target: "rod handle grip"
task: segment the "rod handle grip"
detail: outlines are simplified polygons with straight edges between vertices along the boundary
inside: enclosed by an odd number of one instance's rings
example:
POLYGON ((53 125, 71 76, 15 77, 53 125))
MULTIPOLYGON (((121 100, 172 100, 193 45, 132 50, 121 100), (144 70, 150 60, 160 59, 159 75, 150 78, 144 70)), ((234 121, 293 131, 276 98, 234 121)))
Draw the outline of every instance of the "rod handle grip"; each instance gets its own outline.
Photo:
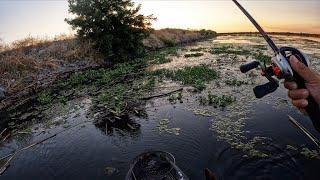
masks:
MULTIPOLYGON (((319 132, 320 132, 320 107, 319 105, 312 96, 307 97, 308 105, 305 109, 311 120, 315 129, 319 132)), ((307 57, 300 51, 295 48, 289 47, 283 47, 281 48, 280 49, 280 53, 281 53, 286 57, 291 67, 291 65, 289 60, 290 58, 290 56, 285 56, 287 52, 292 55, 296 57, 299 61, 303 63, 307 66, 309 65, 309 63, 307 57)), ((305 81, 299 74, 292 69, 293 71, 293 77, 291 80, 297 83, 298 87, 298 89, 304 89, 306 88, 305 81)))
POLYGON ((251 61, 253 62, 249 62, 241 65, 240 67, 240 71, 243 73, 245 73, 253 69, 257 68, 260 64, 260 62, 258 61, 251 61))
POLYGON ((274 92, 275 91, 276 91, 279 86, 278 82, 276 81, 271 81, 267 83, 262 85, 256 86, 253 90, 256 97, 257 98, 259 99, 269 94, 274 92))

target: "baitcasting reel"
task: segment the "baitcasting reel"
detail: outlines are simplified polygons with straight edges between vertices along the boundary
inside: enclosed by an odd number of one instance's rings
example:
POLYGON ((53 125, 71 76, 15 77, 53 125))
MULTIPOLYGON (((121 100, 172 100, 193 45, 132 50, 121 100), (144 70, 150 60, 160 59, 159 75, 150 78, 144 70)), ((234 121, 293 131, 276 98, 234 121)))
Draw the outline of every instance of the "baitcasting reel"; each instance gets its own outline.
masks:
POLYGON ((257 98, 261 98, 267 95, 276 91, 279 86, 278 80, 283 79, 294 81, 298 83, 298 85, 301 80, 300 84, 304 84, 303 78, 297 76, 293 69, 291 67, 289 61, 291 55, 295 56, 308 67, 310 63, 306 55, 300 51, 294 48, 290 47, 283 47, 279 49, 279 53, 272 60, 271 66, 267 67, 266 62, 261 63, 258 61, 254 61, 241 65, 240 69, 242 73, 247 73, 247 72, 260 66, 262 71, 261 75, 266 77, 270 81, 263 85, 257 86, 253 89, 254 93, 257 98), (274 75, 277 79, 273 78, 274 75))
MULTIPOLYGON (((303 63, 309 68, 310 63, 308 59, 304 53, 295 48, 289 47, 284 47, 278 48, 269 36, 247 11, 236 1, 238 0, 232 0, 248 18, 253 24, 257 29, 275 53, 275 57, 272 61, 271 66, 267 67, 265 61, 263 65, 259 62, 255 61, 245 64, 240 67, 241 72, 245 73, 260 66, 262 70, 262 75, 266 77, 269 81, 268 83, 255 87, 254 90, 255 95, 257 98, 261 98, 268 94, 274 92, 279 86, 278 79, 284 79, 297 82, 298 89, 302 89, 306 88, 305 84, 305 80, 297 73, 293 70, 290 64, 289 60, 291 56, 295 56, 299 61, 303 63), (273 78, 274 75, 277 79, 273 78)), ((320 107, 319 105, 312 96, 307 97, 308 105, 305 109, 313 123, 314 126, 317 131, 320 132, 320 107)))

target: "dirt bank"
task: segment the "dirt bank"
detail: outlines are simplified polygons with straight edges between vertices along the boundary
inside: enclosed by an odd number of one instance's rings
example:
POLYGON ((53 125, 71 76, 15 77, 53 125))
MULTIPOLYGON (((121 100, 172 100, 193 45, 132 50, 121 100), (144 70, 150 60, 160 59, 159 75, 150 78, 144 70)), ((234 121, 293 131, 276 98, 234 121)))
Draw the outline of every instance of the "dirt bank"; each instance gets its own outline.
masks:
MULTIPOLYGON (((105 59, 98 52, 93 49, 93 43, 80 41, 72 37, 60 36, 52 40, 45 40, 32 38, 28 38, 15 42, 10 45, 0 45, 0 87, 4 90, 0 93, 6 95, 1 98, 7 100, 11 98, 16 99, 34 93, 38 92, 52 84, 55 80, 69 75, 70 73, 92 68, 96 68, 105 65, 105 59)), ((160 30, 155 30, 144 42, 150 51, 170 46, 177 46, 185 43, 189 43, 215 37, 216 33, 213 31, 200 30, 202 31, 195 31, 176 29, 164 29, 160 30)))

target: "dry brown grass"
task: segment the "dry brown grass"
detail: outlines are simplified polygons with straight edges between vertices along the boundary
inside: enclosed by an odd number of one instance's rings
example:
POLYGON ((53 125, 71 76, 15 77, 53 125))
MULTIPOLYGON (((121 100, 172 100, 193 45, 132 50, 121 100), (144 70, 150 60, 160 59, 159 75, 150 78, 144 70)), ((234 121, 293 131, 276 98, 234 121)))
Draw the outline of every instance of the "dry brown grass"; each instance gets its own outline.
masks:
MULTIPOLYGON (((5 87, 9 95, 22 91, 31 85, 49 76, 54 73, 62 73, 66 71, 83 67, 89 67, 98 65, 103 62, 103 57, 98 52, 94 50, 92 42, 82 42, 72 36, 64 35, 59 35, 52 39, 42 39, 30 37, 14 42, 8 45, 0 42, 0 85, 5 87)), ((155 49, 178 44, 187 43, 209 37, 200 31, 193 31, 177 29, 165 29, 154 31, 149 38, 144 41, 144 44, 149 47, 155 49)))
MULTIPOLYGON (((166 45, 174 44, 178 45, 181 44, 194 42, 203 39, 210 37, 202 31, 192 30, 175 29, 171 29, 167 28, 168 29, 155 30, 150 36, 150 37, 144 40, 144 44, 148 47, 153 48, 162 48, 168 46, 166 45)), ((215 32, 212 31, 213 35, 211 36, 215 36, 215 32)))
POLYGON ((38 39, 29 37, 22 40, 16 41, 9 45, 1 44, 0 47, 0 84, 5 87, 10 94, 15 92, 33 81, 42 77, 48 75, 52 72, 61 71, 65 70, 69 67, 79 66, 79 67, 92 64, 99 64, 102 60, 102 56, 92 48, 93 44, 90 42, 81 42, 70 36, 60 35, 51 40, 47 39, 38 39))

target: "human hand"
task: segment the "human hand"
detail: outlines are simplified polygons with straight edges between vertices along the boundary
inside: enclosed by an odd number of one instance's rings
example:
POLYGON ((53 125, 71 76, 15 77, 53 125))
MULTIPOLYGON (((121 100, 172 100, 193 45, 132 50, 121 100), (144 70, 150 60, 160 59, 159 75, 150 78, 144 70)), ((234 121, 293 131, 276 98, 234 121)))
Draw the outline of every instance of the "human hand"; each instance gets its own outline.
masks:
POLYGON ((308 105, 307 97, 312 96, 319 105, 320 103, 320 77, 319 73, 313 71, 298 60, 295 56, 291 56, 290 58, 290 62, 293 69, 306 81, 305 85, 306 89, 298 89, 298 85, 294 82, 290 81, 285 81, 284 85, 289 91, 288 90, 288 95, 292 100, 293 105, 297 107, 300 111, 305 112, 304 110, 308 105))

